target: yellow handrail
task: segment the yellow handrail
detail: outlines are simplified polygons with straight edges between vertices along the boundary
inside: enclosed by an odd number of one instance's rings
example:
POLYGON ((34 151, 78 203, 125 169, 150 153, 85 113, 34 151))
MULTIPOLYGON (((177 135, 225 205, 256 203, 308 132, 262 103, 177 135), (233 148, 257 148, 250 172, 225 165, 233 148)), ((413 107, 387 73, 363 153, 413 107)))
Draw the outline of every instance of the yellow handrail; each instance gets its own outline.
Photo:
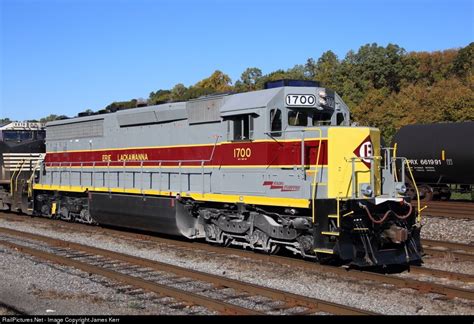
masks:
POLYGON ((15 182, 15 189, 17 192, 18 188, 18 178, 20 175, 22 171, 23 167, 25 163, 25 160, 23 160, 23 162, 20 167, 20 169, 16 177, 15 182))
POLYGON ((413 175, 411 169, 410 165, 407 159, 404 159, 405 162, 408 168, 416 193, 417 199, 417 208, 418 212, 417 221, 419 224, 421 221, 421 211, 425 209, 426 207, 420 208, 420 198, 418 189, 413 175))
MULTIPOLYGON (((393 160, 396 161, 397 146, 397 143, 394 144, 393 153, 393 160)), ((396 183, 397 181, 398 183, 398 177, 396 169, 396 162, 395 163, 395 170, 393 170, 394 175, 396 183)))
POLYGON ((312 185, 312 222, 315 223, 315 206, 316 186, 316 182, 318 171, 318 166, 320 154, 320 152, 322 144, 322 130, 319 128, 307 128, 309 129, 305 129, 305 131, 318 131, 319 133, 319 142, 317 154, 315 163, 315 167, 312 185))
POLYGON ((36 170, 40 165, 41 164, 41 160, 38 160, 36 163, 35 167, 32 170, 31 176, 30 177, 28 181, 28 196, 30 199, 33 195, 33 180, 36 170))
POLYGON ((23 160, 19 162, 18 163, 15 169, 16 170, 14 170, 10 180, 10 194, 13 195, 13 179, 15 176, 16 171, 18 171, 24 162, 24 160, 23 160))

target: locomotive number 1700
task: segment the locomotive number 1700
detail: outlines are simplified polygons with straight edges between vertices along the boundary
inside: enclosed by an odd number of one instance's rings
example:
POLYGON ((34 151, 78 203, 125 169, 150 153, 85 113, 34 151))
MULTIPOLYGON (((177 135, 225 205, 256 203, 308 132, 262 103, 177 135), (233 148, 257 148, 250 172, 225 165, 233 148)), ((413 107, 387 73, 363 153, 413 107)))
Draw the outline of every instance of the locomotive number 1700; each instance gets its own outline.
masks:
POLYGON ((239 160, 246 160, 246 159, 251 157, 252 153, 251 149, 249 148, 234 148, 233 153, 233 157, 239 160))
POLYGON ((316 98, 314 95, 310 94, 288 94, 286 97, 286 102, 287 106, 314 106, 316 102, 316 98))

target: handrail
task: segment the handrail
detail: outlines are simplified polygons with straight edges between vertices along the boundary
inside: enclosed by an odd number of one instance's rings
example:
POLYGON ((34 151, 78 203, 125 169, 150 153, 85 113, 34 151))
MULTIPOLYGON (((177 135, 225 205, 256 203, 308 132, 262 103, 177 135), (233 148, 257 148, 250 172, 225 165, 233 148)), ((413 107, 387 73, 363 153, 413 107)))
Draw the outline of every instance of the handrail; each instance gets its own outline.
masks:
MULTIPOLYGON (((41 164, 54 169, 51 172, 62 172, 58 169, 69 168, 69 181, 71 187, 71 169, 77 165, 81 168, 80 173, 80 180, 82 180, 82 174, 84 165, 91 164, 94 170, 102 167, 107 169, 104 172, 104 178, 107 171, 107 188, 111 193, 110 178, 111 173, 110 169, 112 163, 120 163, 124 170, 122 171, 123 177, 123 183, 124 189, 126 184, 125 177, 125 167, 129 164, 136 163, 136 168, 140 169, 141 176, 140 178, 141 182, 140 191, 143 195, 143 170, 145 162, 158 165, 159 169, 159 190, 162 191, 162 167, 166 168, 163 163, 175 162, 178 163, 180 176, 180 187, 179 192, 183 191, 182 190, 181 176, 182 170, 185 166, 184 163, 194 162, 198 162, 201 169, 202 182, 203 184, 202 192, 204 195, 205 189, 204 190, 205 181, 204 176, 205 174, 204 169, 205 163, 213 160, 215 155, 217 145, 219 140, 223 136, 215 135, 215 141, 210 156, 206 159, 184 159, 176 160, 172 159, 166 160, 165 159, 157 160, 115 161, 108 160, 106 161, 83 161, 77 162, 69 161, 65 163, 63 162, 47 162, 42 159, 41 164), (103 166, 97 165, 103 162, 103 166)), ((92 176, 91 184, 95 189, 94 176, 92 176)), ((53 182, 53 177, 51 174, 51 186, 53 182)), ((152 177, 150 177, 150 188, 152 181, 152 177)), ((80 186, 83 187, 81 181, 80 186)))
POLYGON ((421 212, 427 207, 421 208, 420 201, 419 191, 416 185, 416 183, 413 174, 411 170, 410 164, 408 160, 409 159, 404 159, 406 165, 407 165, 410 175, 411 178, 413 182, 413 184, 415 188, 417 199, 417 212, 418 210, 417 221, 419 223, 421 223, 421 212))
POLYGON ((11 177, 10 182, 10 194, 13 195, 13 183, 14 183, 13 179, 15 176, 15 174, 18 170, 18 174, 20 174, 22 167, 25 162, 25 160, 20 160, 22 161, 18 162, 17 166, 14 171, 11 177))
MULTIPOLYGON (((391 158, 396 159, 397 159, 396 152, 397 154, 397 143, 394 144, 393 153, 393 157, 391 158)), ((393 173, 394 173, 395 181, 398 182, 398 176, 396 170, 394 170, 393 173)))
MULTIPOLYGON (((352 198, 356 198, 356 188, 355 165, 355 161, 361 162, 364 160, 368 159, 373 161, 382 159, 382 156, 369 156, 367 157, 351 157, 350 159, 346 158, 344 158, 347 162, 351 161, 351 175, 352 191, 351 196, 352 198)), ((374 163, 371 162, 370 170, 370 185, 373 186, 373 193, 375 197, 376 188, 375 185, 375 168, 374 163)))
POLYGON ((17 192, 18 188, 18 178, 20 175, 23 169, 23 165, 24 166, 26 161, 24 159, 24 161, 20 167, 20 169, 16 177, 15 182, 15 189, 17 192))
POLYGON ((302 171, 305 172, 304 154, 303 149, 304 151, 304 138, 305 140, 304 133, 306 132, 315 131, 319 131, 319 142, 315 165, 313 180, 311 185, 312 189, 311 201, 312 203, 312 218, 313 224, 315 221, 315 209, 316 185, 316 181, 318 173, 318 166, 320 155, 323 137, 321 128, 317 127, 308 127, 310 128, 299 129, 285 130, 270 132, 264 132, 264 134, 271 137, 275 140, 271 134, 274 133, 302 133, 301 156, 302 159, 301 164, 302 171))
MULTIPOLYGON (((127 162, 130 163, 144 163, 142 162, 151 163, 176 162, 178 163, 195 162, 208 162, 212 161, 214 156, 217 145, 218 139, 222 136, 216 136, 216 140, 214 144, 213 149, 209 158, 207 159, 201 159, 171 160, 173 159, 167 160, 147 160, 125 161, 127 160, 119 161, 89 161, 75 162, 69 161, 69 167, 72 167, 73 164, 79 164, 81 165, 89 163, 95 163, 99 162, 107 163, 107 167, 110 167, 110 163, 116 163, 123 162, 125 167, 127 162)), ((61 167, 62 162, 47 162, 43 161, 44 164, 51 167, 55 167, 54 163, 60 163, 59 167, 61 167)))
POLYGON ((320 155, 321 148, 322 144, 322 130, 319 128, 308 128, 303 130, 304 131, 318 131, 319 133, 319 142, 317 154, 315 163, 315 167, 312 184, 312 195, 311 199, 312 203, 312 222, 315 223, 316 213, 315 199, 316 195, 316 181, 318 173, 318 166, 320 155))
POLYGON ((32 170, 31 176, 30 177, 28 181, 28 196, 30 199, 33 195, 33 180, 35 173, 37 169, 41 164, 42 161, 37 159, 35 167, 32 170))

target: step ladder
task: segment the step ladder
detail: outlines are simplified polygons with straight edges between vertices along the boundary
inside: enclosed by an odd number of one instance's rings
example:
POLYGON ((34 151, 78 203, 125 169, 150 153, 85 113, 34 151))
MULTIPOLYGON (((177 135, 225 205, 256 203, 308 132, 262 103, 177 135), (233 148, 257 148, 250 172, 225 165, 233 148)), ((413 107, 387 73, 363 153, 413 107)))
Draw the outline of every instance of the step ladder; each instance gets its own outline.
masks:
MULTIPOLYGON (((327 238, 327 245, 335 245, 335 242, 330 241, 331 237, 337 237, 341 235, 339 231, 340 227, 340 209, 339 204, 340 200, 338 197, 336 200, 336 214, 331 214, 327 215, 328 221, 328 229, 321 231, 321 235, 326 236, 327 238)), ((334 254, 334 250, 330 248, 324 247, 326 248, 318 247, 313 250, 314 252, 319 253, 330 254, 334 254)))

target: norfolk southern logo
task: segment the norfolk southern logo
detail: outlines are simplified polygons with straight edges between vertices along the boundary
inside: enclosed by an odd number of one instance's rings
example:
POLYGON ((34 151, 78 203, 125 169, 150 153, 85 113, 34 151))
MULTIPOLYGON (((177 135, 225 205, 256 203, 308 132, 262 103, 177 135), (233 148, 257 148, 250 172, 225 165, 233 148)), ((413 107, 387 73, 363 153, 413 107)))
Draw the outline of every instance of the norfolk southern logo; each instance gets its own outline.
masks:
POLYGON ((373 156, 373 145, 370 138, 369 134, 364 140, 353 152, 357 157, 361 158, 361 160, 369 169, 371 165, 371 159, 368 158, 373 156))
POLYGON ((300 186, 292 185, 286 185, 282 182, 272 181, 264 181, 263 184, 263 186, 269 186, 269 189, 273 189, 271 190, 277 189, 278 191, 278 189, 283 192, 294 191, 298 191, 300 190, 300 186))

